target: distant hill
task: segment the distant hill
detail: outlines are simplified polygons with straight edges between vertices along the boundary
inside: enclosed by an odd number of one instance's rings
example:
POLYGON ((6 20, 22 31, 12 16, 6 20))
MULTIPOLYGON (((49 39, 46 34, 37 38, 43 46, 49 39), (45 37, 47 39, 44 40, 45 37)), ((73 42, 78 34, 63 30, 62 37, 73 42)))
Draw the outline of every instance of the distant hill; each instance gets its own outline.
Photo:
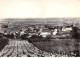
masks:
MULTIPOLYGON (((3 24, 7 25, 8 24, 10 26, 17 25, 22 26, 32 24, 32 25, 35 24, 33 25, 38 24, 44 24, 42 25, 46 24, 50 24, 54 26, 67 26, 72 24, 73 22, 74 21, 77 27, 78 26, 80 30, 80 23, 79 18, 27 18, 23 19, 19 18, 8 18, 6 19, 2 19, 0 25, 1 26, 3 24)), ((10 30, 8 31, 12 30, 15 31, 13 30, 18 31, 19 31, 19 29, 13 28, 10 29, 2 28, 0 26, 0 32, 4 33, 2 32, 6 29, 7 31, 10 30)))
POLYGON ((80 26, 79 18, 23 18, 25 19, 21 18, 6 18, 8 19, 3 19, 2 22, 12 23, 15 24, 51 24, 55 26, 60 26, 69 25, 67 24, 71 25, 73 22, 74 20, 77 25, 79 24, 80 26), (77 21, 77 19, 78 19, 78 20, 77 21))

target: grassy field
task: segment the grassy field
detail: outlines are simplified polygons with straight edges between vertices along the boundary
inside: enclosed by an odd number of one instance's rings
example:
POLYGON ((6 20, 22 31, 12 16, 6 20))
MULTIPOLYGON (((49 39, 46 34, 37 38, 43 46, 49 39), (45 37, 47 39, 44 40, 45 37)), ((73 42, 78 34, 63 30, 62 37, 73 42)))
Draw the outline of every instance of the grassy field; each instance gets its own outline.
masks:
MULTIPOLYGON (((62 52, 69 53, 71 51, 75 51, 77 46, 77 43, 75 39, 53 39, 49 41, 44 41, 36 42, 32 42, 33 44, 34 45, 38 48, 42 50, 49 51, 47 52, 52 52, 53 54, 54 50, 56 52, 61 51, 62 52)), ((80 42, 78 42, 79 46, 80 48, 80 42)), ((80 49, 79 48, 79 50, 80 50, 80 49)))

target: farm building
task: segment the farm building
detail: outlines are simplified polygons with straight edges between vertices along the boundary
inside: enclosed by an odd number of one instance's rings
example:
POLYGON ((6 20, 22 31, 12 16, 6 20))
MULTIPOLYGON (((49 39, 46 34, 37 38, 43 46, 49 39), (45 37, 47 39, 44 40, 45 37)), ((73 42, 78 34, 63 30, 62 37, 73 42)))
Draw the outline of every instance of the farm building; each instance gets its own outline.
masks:
POLYGON ((44 37, 47 37, 45 36, 50 35, 50 30, 46 29, 42 29, 41 31, 40 29, 40 35, 44 37))
POLYGON ((41 36, 45 37, 49 35, 56 35, 58 32, 59 31, 55 28, 54 30, 44 29, 42 29, 42 31, 40 33, 41 36))
POLYGON ((62 31, 67 32, 68 31, 72 31, 72 27, 64 27, 63 26, 62 31))

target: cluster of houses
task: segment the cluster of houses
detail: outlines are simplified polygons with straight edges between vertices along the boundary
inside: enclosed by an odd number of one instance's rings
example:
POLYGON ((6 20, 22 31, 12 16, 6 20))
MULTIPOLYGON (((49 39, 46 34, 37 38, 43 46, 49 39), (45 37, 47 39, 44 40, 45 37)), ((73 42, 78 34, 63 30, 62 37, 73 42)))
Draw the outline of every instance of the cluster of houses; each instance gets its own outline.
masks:
MULTIPOLYGON (((12 29, 19 29, 18 30, 14 32, 14 35, 15 33, 19 33, 20 34, 20 36, 26 34, 26 33, 30 35, 29 37, 31 37, 32 35, 39 35, 39 36, 45 37, 49 35, 51 35, 54 36, 58 34, 61 34, 62 32, 69 32, 72 31, 72 27, 73 27, 73 25, 70 26, 52 26, 52 25, 46 25, 44 24, 44 25, 41 25, 41 24, 39 25, 37 24, 37 25, 27 25, 27 26, 19 26, 19 25, 16 26, 15 24, 14 26, 11 26, 7 28, 10 29, 12 28, 12 29), (21 31, 20 30, 21 30, 21 31)), ((10 32, 7 33, 10 33, 11 34, 13 30, 10 31, 10 32)), ((6 34, 7 32, 6 33, 4 32, 6 34)), ((6 30, 6 31, 8 31, 6 30)))
POLYGON ((72 31, 72 26, 67 27, 63 27, 59 26, 61 27, 52 27, 54 28, 50 30, 48 29, 41 29, 40 35, 43 35, 41 36, 46 37, 48 35, 53 35, 54 36, 62 32, 68 32, 72 31))

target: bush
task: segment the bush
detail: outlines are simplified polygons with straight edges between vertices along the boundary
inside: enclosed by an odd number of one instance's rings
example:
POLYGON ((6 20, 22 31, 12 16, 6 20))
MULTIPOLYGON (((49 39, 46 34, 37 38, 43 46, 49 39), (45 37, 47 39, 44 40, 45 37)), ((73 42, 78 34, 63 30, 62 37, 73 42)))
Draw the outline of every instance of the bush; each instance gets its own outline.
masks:
POLYGON ((4 38, 0 38, 0 51, 8 44, 9 40, 4 38))

